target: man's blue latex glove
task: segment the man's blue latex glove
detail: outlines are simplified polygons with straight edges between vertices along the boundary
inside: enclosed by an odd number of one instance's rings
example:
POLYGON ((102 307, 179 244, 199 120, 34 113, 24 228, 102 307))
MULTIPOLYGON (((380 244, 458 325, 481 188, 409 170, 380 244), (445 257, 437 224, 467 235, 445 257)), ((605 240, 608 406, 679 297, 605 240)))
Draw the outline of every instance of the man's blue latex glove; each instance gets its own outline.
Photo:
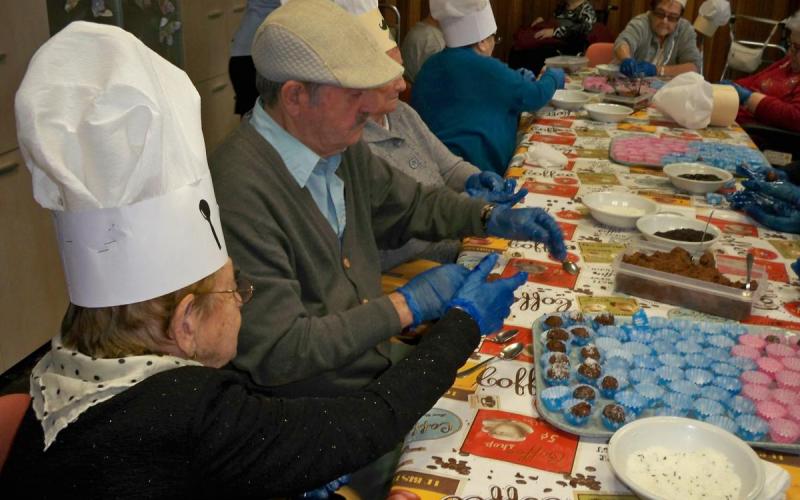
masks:
POLYGON ((638 61, 632 58, 625 58, 620 66, 620 72, 629 77, 630 78, 641 76, 651 77, 656 76, 657 70, 655 65, 646 61, 638 61))
POLYGON ((404 297, 413 316, 413 326, 417 326, 423 322, 438 318, 443 314, 445 306, 455 293, 462 285, 469 272, 465 267, 455 264, 445 264, 428 270, 416 276, 403 286, 397 289, 404 297))
POLYGON ((788 203, 800 209, 800 188, 788 182, 766 182, 758 180, 745 180, 742 184, 748 190, 759 192, 788 203))
POLYGON ((540 208, 528 208, 512 209, 508 206, 498 205, 493 209, 487 224, 487 234, 508 239, 524 241, 533 241, 543 243, 547 246, 550 253, 555 259, 562 261, 566 258, 567 254, 562 231, 555 220, 546 212, 540 208))
POLYGON ((457 307, 467 312, 477 323, 481 334, 485 335, 499 329, 510 312, 510 308, 514 301, 513 291, 527 281, 527 273, 520 272, 509 278, 487 282, 486 278, 493 268, 498 259, 498 255, 492 253, 485 257, 481 261, 469 275, 462 286, 448 304, 447 309, 457 307))
POLYGON ((330 495, 343 486, 348 484, 351 479, 349 475, 345 475, 333 481, 332 481, 321 487, 311 491, 302 494, 298 498, 307 499, 326 499, 330 498, 330 495))
POLYGON ((733 86, 737 93, 738 94, 740 106, 745 104, 748 100, 752 94, 752 91, 732 81, 728 80, 721 80, 720 83, 723 84, 733 86))
POLYGON ((550 68, 548 67, 543 74, 541 78, 550 77, 554 79, 556 85, 555 86, 556 90, 564 88, 566 78, 564 70, 559 68, 550 68))
POLYGON ((527 189, 522 188, 515 194, 516 181, 512 179, 506 180, 494 172, 482 172, 473 175, 468 178, 465 184, 465 191, 470 197, 479 198, 491 203, 506 204, 512 206, 522 200, 528 193, 527 189))
POLYGON ((521 74, 525 80, 526 81, 531 82, 535 82, 536 80, 536 74, 526 68, 519 68, 518 67, 517 72, 521 74))
POLYGON ((766 227, 783 232, 800 233, 800 188, 788 183, 772 183, 755 180, 747 180, 743 182, 745 190, 733 194, 728 197, 732 208, 744 210, 749 216, 766 227))
POLYGON ((777 180, 784 181, 788 180, 788 175, 785 171, 774 168, 770 166, 760 165, 756 165, 752 166, 746 163, 741 163, 736 166, 736 175, 753 180, 768 180, 773 181, 777 180))

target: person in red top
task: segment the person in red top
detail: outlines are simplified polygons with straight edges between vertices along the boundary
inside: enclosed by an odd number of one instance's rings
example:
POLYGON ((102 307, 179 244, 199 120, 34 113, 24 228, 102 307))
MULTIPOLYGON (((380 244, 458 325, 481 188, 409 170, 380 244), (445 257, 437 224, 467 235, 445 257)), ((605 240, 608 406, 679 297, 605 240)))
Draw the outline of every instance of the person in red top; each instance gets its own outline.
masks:
POLYGON ((733 82, 725 81, 720 82, 734 86, 739 94, 740 107, 736 122, 742 125, 755 122, 765 125, 800 133, 800 10, 788 20, 786 25, 791 31, 790 45, 787 56, 759 72, 733 82))

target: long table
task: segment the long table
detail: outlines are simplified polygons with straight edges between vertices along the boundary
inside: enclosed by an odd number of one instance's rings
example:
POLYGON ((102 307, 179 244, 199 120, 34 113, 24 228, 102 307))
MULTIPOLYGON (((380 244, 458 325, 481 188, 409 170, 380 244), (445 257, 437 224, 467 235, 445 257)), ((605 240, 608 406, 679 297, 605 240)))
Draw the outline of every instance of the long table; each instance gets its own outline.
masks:
MULTIPOLYGON (((506 174, 530 191, 523 205, 543 208, 556 218, 563 229, 569 252, 582 269, 577 277, 564 273, 542 245, 490 238, 465 240, 459 263, 472 266, 489 251, 502 255, 494 272, 503 276, 532 266, 543 272, 531 275, 528 282, 516 292, 517 299, 503 327, 520 329, 517 339, 531 346, 531 326, 542 314, 574 310, 591 313, 608 312, 626 317, 643 307, 649 316, 704 318, 700 313, 648 300, 614 293, 613 256, 643 237, 635 230, 620 230, 597 224, 580 200, 586 194, 607 189, 637 193, 655 201, 664 208, 706 221, 713 207, 701 196, 677 192, 660 169, 621 165, 608 160, 609 144, 614 137, 634 133, 701 141, 713 141, 755 147, 740 126, 694 130, 682 129, 652 107, 637 112, 621 123, 591 122, 585 114, 549 108, 521 116, 517 139, 518 148, 506 174), (570 158, 565 168, 546 168, 531 162, 526 154, 535 142, 548 143, 570 158)), ((563 499, 636 498, 616 478, 608 462, 607 441, 580 437, 556 429, 540 418, 534 405, 536 372, 530 349, 514 360, 495 360, 482 370, 457 382, 408 434, 393 482, 396 498, 445 499, 563 499)), ((800 296, 798 278, 789 266, 800 254, 800 237, 761 227, 741 213, 717 206, 711 222, 723 232, 714 249, 718 259, 744 260, 749 251, 768 270, 770 285, 744 323, 800 330, 800 296)), ((764 452, 761 457, 783 464, 795 475, 789 498, 800 498, 800 457, 764 452)), ((502 346, 484 341, 465 366, 497 354, 502 346)))

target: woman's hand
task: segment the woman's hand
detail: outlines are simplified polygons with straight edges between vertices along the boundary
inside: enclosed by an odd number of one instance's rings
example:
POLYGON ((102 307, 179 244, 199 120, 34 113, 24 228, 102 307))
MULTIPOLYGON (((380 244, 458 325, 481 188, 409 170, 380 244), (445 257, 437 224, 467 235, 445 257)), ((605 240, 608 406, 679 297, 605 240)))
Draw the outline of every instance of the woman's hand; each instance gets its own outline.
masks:
POLYGON ((544 21, 542 17, 537 17, 530 25, 531 27, 535 26, 535 25, 543 22, 544 21))
POLYGON ((548 28, 540 30, 534 34, 534 38, 536 39, 540 39, 549 38, 553 37, 555 30, 551 28, 548 28))

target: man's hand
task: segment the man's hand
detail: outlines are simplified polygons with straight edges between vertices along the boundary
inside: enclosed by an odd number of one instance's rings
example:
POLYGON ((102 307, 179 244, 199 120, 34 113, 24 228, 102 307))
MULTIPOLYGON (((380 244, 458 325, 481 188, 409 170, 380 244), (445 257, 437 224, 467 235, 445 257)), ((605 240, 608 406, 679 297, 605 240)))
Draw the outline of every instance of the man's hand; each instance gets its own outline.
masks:
POLYGON ((524 199, 528 192, 524 187, 515 193, 516 181, 512 179, 506 180, 494 172, 482 172, 473 175, 468 178, 465 184, 465 191, 470 197, 482 199, 490 203, 503 204, 512 206, 524 199))
POLYGON ((553 78, 556 84, 556 89, 563 89, 565 84, 566 76, 564 70, 559 68, 551 68, 547 67, 540 79, 547 77, 553 78))
POLYGON ((416 326, 423 322, 438 318, 443 314, 445 306, 451 299, 456 291, 460 288, 469 272, 465 267, 455 264, 445 264, 428 270, 414 277, 406 284, 396 290, 404 297, 413 317, 412 325, 416 326))
POLYGON ((500 205, 493 209, 487 225, 487 233, 490 235, 515 240, 540 242, 545 244, 553 257, 562 262, 568 256, 563 237, 563 232, 555 220, 541 208, 528 208, 512 209, 507 206, 500 205))

